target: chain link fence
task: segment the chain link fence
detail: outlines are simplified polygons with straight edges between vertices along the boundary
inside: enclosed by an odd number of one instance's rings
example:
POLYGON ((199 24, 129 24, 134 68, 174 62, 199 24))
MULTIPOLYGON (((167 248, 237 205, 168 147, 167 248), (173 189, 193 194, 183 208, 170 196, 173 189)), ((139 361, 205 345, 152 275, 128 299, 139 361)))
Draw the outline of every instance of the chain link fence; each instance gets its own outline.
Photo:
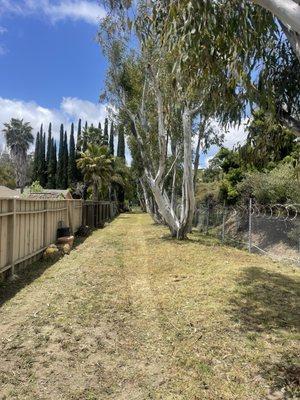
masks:
POLYGON ((215 204, 200 205, 195 212, 194 223, 194 227, 203 234, 210 235, 219 239, 224 243, 247 249, 250 252, 264 254, 268 255, 275 259, 291 261, 300 264, 300 204, 286 204, 262 205, 250 199, 248 204, 244 206, 223 206, 215 204))

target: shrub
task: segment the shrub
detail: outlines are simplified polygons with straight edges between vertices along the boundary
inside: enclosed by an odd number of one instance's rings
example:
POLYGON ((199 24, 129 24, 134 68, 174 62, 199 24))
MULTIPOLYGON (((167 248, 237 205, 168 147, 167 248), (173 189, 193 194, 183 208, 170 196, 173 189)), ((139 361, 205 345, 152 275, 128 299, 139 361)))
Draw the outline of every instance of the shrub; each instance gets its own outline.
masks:
POLYGON ((245 179, 237 185, 237 191, 238 191, 242 201, 248 201, 249 197, 254 197, 260 204, 281 203, 300 203, 300 184, 297 178, 296 169, 291 163, 282 163, 271 171, 269 172, 257 172, 247 173, 245 179))

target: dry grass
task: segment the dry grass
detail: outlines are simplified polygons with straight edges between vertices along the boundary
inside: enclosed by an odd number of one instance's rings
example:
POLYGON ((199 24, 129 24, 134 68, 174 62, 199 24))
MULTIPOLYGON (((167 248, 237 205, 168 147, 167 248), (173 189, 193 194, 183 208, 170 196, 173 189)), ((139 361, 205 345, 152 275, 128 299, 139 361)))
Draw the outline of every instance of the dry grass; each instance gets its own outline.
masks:
POLYGON ((290 399, 299 397, 299 367, 297 363, 299 316, 297 306, 299 295, 299 269, 275 263, 263 257, 248 254, 193 235, 190 241, 183 243, 168 239, 166 229, 152 225, 148 216, 141 214, 122 215, 105 229, 96 232, 68 256, 48 268, 46 264, 37 264, 32 272, 13 286, 3 285, 0 289, 3 304, 0 310, 0 399, 43 400, 153 399, 174 400, 290 399))

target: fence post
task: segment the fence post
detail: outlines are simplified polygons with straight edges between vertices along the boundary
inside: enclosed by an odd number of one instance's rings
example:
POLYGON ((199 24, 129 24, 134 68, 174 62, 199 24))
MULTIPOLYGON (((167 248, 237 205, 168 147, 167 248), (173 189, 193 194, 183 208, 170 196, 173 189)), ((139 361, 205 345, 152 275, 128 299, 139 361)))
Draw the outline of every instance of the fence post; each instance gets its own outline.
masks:
POLYGON ((226 214, 226 207, 225 202, 224 200, 223 211, 222 226, 222 243, 224 243, 225 239, 225 230, 226 214))
POLYGON ((206 235, 208 235, 209 225, 209 203, 206 210, 206 235))
POLYGON ((43 243, 44 247, 47 247, 48 243, 47 242, 47 238, 48 220, 48 202, 46 199, 44 202, 44 227, 43 232, 44 238, 43 243))
POLYGON ((252 198, 250 198, 249 201, 249 219, 248 242, 248 248, 250 254, 252 251, 252 198))
POLYGON ((16 218, 17 216, 16 211, 17 213, 16 206, 17 201, 15 197, 13 200, 13 206, 12 213, 13 211, 12 218, 12 223, 11 242, 10 241, 11 249, 11 269, 10 274, 11 278, 14 278, 15 267, 16 257, 16 246, 17 244, 15 239, 16 237, 16 224, 17 220, 16 218))

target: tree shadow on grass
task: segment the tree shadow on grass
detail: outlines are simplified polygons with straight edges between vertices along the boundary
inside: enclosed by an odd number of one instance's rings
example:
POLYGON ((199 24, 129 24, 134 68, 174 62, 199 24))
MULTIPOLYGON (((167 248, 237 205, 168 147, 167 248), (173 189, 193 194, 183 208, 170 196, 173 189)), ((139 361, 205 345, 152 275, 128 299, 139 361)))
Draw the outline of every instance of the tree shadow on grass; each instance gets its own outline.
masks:
POLYGON ((243 331, 267 332, 276 329, 299 330, 300 326, 299 300, 300 294, 300 281, 279 273, 271 272, 259 267, 249 267, 244 272, 238 282, 238 292, 235 297, 231 299, 231 312, 235 321, 239 322, 243 331))
MULTIPOLYGON (((8 301, 12 298, 21 290, 43 274, 46 270, 55 264, 60 258, 57 258, 53 260, 47 260, 41 259, 17 271, 17 278, 13 281, 9 279, 7 273, 7 279, 0 283, 0 308, 8 301)), ((84 237, 80 237, 76 238, 74 243, 73 250, 82 244, 88 237, 88 236, 84 237)))

